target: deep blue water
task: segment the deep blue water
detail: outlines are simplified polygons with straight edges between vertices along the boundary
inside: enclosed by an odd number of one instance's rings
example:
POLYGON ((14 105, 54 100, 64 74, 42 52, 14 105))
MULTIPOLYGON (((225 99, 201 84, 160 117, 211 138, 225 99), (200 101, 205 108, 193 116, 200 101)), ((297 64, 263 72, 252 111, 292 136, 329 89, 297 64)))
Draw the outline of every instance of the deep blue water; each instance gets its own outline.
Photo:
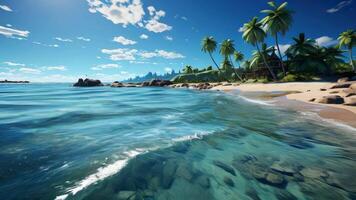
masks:
POLYGON ((356 191, 356 134, 355 129, 344 127, 321 119, 311 113, 301 113, 271 104, 242 98, 237 94, 228 95, 218 92, 160 88, 112 88, 108 87, 88 88, 74 88, 69 84, 9 84, 0 86, 0 199, 211 199, 355 199, 356 191))

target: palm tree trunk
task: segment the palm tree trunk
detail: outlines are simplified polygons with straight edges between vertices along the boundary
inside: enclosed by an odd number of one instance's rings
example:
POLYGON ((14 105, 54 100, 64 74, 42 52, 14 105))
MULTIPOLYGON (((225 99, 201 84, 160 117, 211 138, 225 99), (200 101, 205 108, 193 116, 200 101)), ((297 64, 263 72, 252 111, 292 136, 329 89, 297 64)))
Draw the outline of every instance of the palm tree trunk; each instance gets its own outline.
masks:
POLYGON ((221 72, 221 70, 216 62, 213 57, 210 51, 209 54, 209 55, 212 60, 216 66, 219 71, 221 72))
POLYGON ((354 65, 353 59, 352 48, 350 48, 349 51, 350 60, 351 64, 352 67, 354 72, 356 72, 356 69, 354 65))
POLYGON ((273 80, 276 81, 277 79, 274 73, 268 64, 266 59, 265 57, 261 52, 259 47, 257 43, 256 44, 257 49, 263 60, 265 65, 266 65, 269 71, 272 76, 273 80))
POLYGON ((276 32, 275 37, 275 41, 277 48, 280 60, 280 64, 282 68, 283 72, 283 76, 284 76, 286 75, 286 71, 284 67, 282 54, 281 53, 278 41, 278 35, 276 32))
POLYGON ((243 80, 242 79, 236 71, 235 67, 232 61, 231 56, 229 56, 230 61, 233 67, 233 70, 235 74, 240 80, 242 83, 243 80))

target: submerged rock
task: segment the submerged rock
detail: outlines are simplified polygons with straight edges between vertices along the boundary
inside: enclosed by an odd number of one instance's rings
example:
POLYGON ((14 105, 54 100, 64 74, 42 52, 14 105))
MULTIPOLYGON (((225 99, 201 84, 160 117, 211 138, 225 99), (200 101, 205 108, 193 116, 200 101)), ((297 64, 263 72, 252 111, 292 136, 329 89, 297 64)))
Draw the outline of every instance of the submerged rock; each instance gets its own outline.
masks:
POLYGON ((120 191, 117 196, 117 199, 120 200, 134 200, 135 198, 135 191, 120 191))
POLYGON ((293 176, 293 174, 297 173, 298 170, 297 167, 290 164, 286 162, 282 162, 278 161, 280 162, 274 162, 271 167, 271 169, 275 171, 289 176, 293 176))
POLYGON ((235 185, 235 184, 231 178, 225 176, 223 180, 225 184, 231 187, 234 187, 235 185))
POLYGON ((313 179, 322 179, 328 177, 328 173, 321 169, 315 168, 304 168, 300 171, 301 175, 303 175, 305 177, 313 179))
POLYGON ((233 175, 236 176, 235 170, 233 168, 226 164, 220 161, 215 161, 217 160, 213 161, 214 165, 215 165, 220 168, 233 175))
POLYGON ((251 188, 253 187, 248 187, 245 192, 245 194, 253 200, 261 200, 259 196, 258 195, 258 194, 255 189, 251 188))
POLYGON ((73 85, 75 87, 89 87, 104 86, 101 82, 100 80, 88 79, 83 80, 82 78, 78 79, 78 82, 73 85))
POLYGON ((165 164, 163 170, 163 172, 161 182, 163 188, 165 189, 169 189, 171 186, 174 180, 174 175, 176 171, 177 167, 177 163, 173 160, 168 160, 165 164))
POLYGON ((196 180, 196 183, 200 185, 202 187, 207 189, 210 188, 210 181, 209 177, 205 175, 203 175, 199 176, 196 180))

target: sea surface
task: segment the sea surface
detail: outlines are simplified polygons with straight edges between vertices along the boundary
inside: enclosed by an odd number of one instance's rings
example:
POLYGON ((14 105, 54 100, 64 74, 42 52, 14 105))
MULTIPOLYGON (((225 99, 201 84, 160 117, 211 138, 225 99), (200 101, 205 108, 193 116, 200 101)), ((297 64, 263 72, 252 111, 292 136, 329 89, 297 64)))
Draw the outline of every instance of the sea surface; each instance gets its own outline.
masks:
POLYGON ((275 102, 249 99, 236 92, 228 94, 220 92, 161 88, 113 88, 107 87, 85 88, 75 88, 68 84, 1 84, 0 89, 0 200, 27 199, 95 199, 116 200, 125 199, 210 200, 257 199, 276 200, 310 199, 329 200, 356 199, 356 132, 354 128, 323 120, 312 112, 300 112, 278 106, 275 102))

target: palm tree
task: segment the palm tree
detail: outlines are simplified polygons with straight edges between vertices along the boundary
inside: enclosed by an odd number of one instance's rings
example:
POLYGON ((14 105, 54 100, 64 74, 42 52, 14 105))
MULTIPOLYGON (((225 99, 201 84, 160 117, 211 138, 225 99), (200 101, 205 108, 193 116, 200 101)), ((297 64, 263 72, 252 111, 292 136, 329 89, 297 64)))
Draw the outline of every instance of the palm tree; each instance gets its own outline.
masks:
POLYGON ((254 46, 256 46, 257 50, 261 55, 264 63, 268 69, 273 79, 273 80, 277 80, 276 76, 268 64, 266 59, 264 55, 262 55, 258 44, 263 42, 266 36, 266 34, 263 29, 262 26, 262 22, 258 22, 258 18, 256 17, 255 17, 249 22, 244 24, 243 30, 244 28, 243 35, 243 39, 254 46))
POLYGON ((272 47, 267 48, 267 46, 264 42, 261 46, 261 50, 260 52, 256 51, 255 50, 252 54, 251 62, 250 65, 254 68, 258 68, 261 62, 262 64, 263 62, 263 57, 268 58, 270 53, 272 53, 274 50, 274 48, 272 47))
POLYGON ((234 70, 233 70, 237 78, 238 77, 242 82, 242 78, 238 75, 232 62, 231 55, 233 55, 235 51, 234 43, 233 40, 227 39, 222 42, 220 50, 220 54, 224 56, 224 61, 227 60, 229 60, 234 70))
POLYGON ((356 72, 355 64, 354 64, 352 52, 352 48, 356 46, 356 31, 351 29, 348 30, 340 34, 338 38, 339 42, 339 46, 341 47, 345 47, 348 49, 350 58, 350 62, 353 69, 356 72))
POLYGON ((240 68, 241 68, 240 61, 241 63, 244 59, 244 54, 243 53, 239 51, 235 51, 234 54, 234 60, 238 63, 239 67, 240 68))
POLYGON ((193 67, 189 65, 185 66, 185 68, 183 70, 184 73, 188 74, 192 74, 193 72, 193 67))
POLYGON ((275 38, 275 42, 280 60, 280 62, 284 75, 286 74, 286 71, 283 64, 283 58, 280 49, 278 41, 278 33, 280 33, 284 36, 290 27, 292 23, 292 11, 286 9, 286 5, 289 3, 285 2, 279 6, 276 5, 275 2, 271 1, 272 2, 268 2, 268 5, 272 7, 272 10, 264 10, 260 11, 268 15, 262 20, 263 23, 266 27, 268 32, 275 38))
POLYGON ((300 55, 307 56, 317 51, 315 40, 310 39, 306 39, 304 33, 300 33, 298 37, 294 37, 293 39, 295 43, 290 46, 286 51, 286 54, 288 58, 292 58, 297 56, 300 55))
POLYGON ((201 50, 206 53, 207 52, 208 52, 210 57, 216 66, 219 71, 221 71, 218 65, 214 59, 212 55, 212 53, 216 50, 217 46, 217 42, 215 40, 212 36, 208 37, 205 37, 202 41, 202 48, 201 50))

